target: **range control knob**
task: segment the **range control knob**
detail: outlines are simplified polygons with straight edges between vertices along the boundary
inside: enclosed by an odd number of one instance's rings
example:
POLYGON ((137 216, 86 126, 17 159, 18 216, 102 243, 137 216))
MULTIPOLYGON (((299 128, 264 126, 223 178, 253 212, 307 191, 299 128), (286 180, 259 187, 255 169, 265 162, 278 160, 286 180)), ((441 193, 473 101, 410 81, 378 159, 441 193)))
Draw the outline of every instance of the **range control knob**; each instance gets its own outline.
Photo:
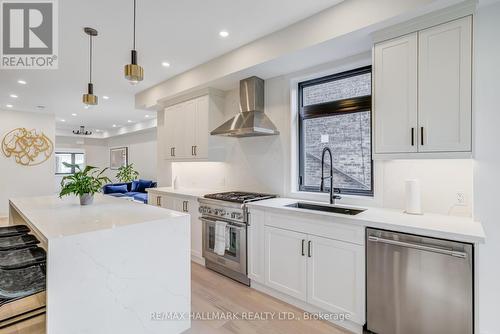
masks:
POLYGON ((242 214, 237 212, 233 212, 232 214, 231 212, 231 217, 232 219, 241 220, 242 218, 242 214))
POLYGON ((226 211, 223 209, 216 209, 215 212, 215 214, 220 216, 224 216, 226 215, 226 211))
POLYGON ((199 212, 203 214, 210 214, 211 212, 211 211, 210 207, 204 206, 200 206, 199 208, 199 212))

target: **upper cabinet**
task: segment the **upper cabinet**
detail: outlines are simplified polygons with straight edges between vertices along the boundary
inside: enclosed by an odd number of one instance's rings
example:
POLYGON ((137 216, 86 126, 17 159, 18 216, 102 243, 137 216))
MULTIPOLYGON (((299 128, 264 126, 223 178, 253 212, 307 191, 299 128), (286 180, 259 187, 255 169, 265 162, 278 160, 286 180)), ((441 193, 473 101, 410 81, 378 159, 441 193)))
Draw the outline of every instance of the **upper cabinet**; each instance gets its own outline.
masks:
POLYGON ((207 94, 169 106, 164 109, 164 120, 163 125, 160 129, 163 133, 163 137, 164 158, 173 161, 220 161, 224 160, 225 152, 224 142, 219 138, 210 136, 210 132, 216 125, 221 123, 223 119, 222 104, 222 97, 215 95, 207 94))
POLYGON ((378 43, 374 46, 374 91, 373 114, 374 158, 460 157, 470 156, 472 148, 472 102, 471 98, 472 76, 472 17, 469 16, 394 39, 378 43))

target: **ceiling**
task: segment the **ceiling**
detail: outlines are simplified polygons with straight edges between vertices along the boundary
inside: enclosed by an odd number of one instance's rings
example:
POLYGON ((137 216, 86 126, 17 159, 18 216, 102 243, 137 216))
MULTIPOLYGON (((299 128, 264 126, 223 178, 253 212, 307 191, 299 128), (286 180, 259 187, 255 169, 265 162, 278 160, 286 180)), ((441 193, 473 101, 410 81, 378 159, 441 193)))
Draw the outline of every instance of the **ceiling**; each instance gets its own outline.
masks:
POLYGON ((255 0, 251 1, 237 0, 153 0, 137 2, 137 49, 139 53, 139 64, 145 68, 145 80, 137 86, 131 86, 123 77, 123 65, 129 62, 132 39, 132 0, 115 0, 65 0, 59 2, 59 70, 2 70, 0 82, 0 108, 5 109, 6 104, 12 104, 14 110, 56 114, 57 128, 64 129, 85 125, 89 129, 111 130, 113 124, 120 126, 129 125, 155 117, 154 113, 134 109, 134 94, 144 89, 265 35, 280 29, 338 3, 343 0, 255 0), (92 27, 100 31, 94 42, 94 91, 99 97, 99 105, 85 110, 81 101, 88 80, 88 36, 83 33, 84 26, 92 27), (217 33, 222 30, 227 30, 230 36, 222 39, 217 33), (160 65, 165 60, 172 65, 167 68, 160 65), (28 83, 22 86, 16 82, 21 79, 28 83), (36 110, 37 105, 46 106, 43 110, 36 110), (10 98, 10 94, 18 95, 17 99, 10 98), (102 96, 110 96, 107 101, 102 96))

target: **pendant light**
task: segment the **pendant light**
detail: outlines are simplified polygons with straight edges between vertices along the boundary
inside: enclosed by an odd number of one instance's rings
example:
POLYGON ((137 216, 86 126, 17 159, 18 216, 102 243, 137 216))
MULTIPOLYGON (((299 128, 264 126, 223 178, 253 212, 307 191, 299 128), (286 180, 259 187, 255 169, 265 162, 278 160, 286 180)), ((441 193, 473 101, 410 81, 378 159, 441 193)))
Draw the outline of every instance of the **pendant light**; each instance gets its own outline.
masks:
POLYGON ((88 89, 86 94, 83 94, 83 96, 82 100, 84 104, 88 106, 97 105, 98 103, 98 98, 97 96, 93 94, 92 71, 92 64, 93 56, 92 52, 93 46, 93 37, 97 36, 98 34, 97 30, 96 30, 92 28, 86 27, 85 26, 84 31, 87 35, 89 35, 90 46, 89 51, 90 49, 90 65, 89 70, 90 73, 89 78, 88 89))
POLYGON ((142 81, 144 77, 144 72, 143 68, 139 65, 137 63, 136 39, 136 0, 133 0, 133 4, 134 8, 133 9, 133 48, 131 51, 131 64, 125 65, 124 69, 125 79, 129 80, 130 84, 135 85, 142 81))

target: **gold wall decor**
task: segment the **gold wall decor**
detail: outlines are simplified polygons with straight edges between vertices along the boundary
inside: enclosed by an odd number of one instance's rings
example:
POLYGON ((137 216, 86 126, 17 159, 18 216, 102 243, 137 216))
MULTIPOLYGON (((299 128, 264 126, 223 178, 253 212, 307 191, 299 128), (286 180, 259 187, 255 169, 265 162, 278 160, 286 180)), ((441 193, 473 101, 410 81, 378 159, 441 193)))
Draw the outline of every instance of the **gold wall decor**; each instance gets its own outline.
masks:
POLYGON ((53 152, 54 147, 52 141, 42 132, 37 132, 35 129, 29 130, 25 128, 16 128, 5 135, 2 141, 2 152, 8 158, 12 156, 15 158, 16 163, 26 166, 34 166, 42 163, 49 159, 53 152))

